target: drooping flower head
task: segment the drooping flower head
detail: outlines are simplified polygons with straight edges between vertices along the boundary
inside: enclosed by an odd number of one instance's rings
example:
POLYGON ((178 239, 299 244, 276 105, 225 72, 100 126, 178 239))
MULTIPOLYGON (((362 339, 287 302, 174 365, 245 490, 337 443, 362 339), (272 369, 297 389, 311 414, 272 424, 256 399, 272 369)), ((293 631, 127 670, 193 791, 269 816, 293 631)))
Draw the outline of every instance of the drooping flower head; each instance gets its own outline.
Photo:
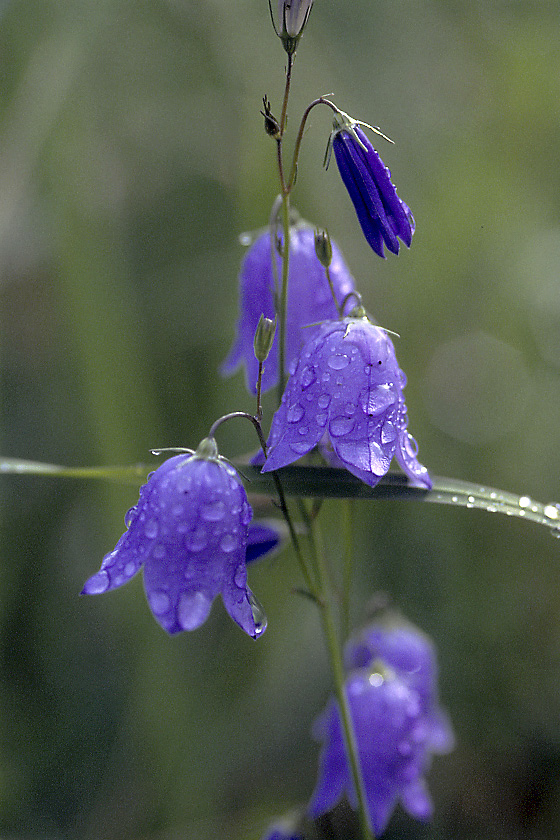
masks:
POLYGON ((128 582, 142 566, 146 596, 155 619, 170 634, 198 628, 208 617, 213 599, 220 593, 227 612, 249 636, 256 638, 266 630, 266 617, 247 584, 246 559, 249 525, 252 513, 244 488, 234 468, 220 457, 214 438, 205 438, 195 452, 190 451, 170 458, 148 477, 148 482, 141 488, 139 501, 124 517, 127 529, 113 550, 104 557, 100 570, 86 582, 82 594, 99 594, 116 588, 128 582))
MULTIPOLYGON (((399 237, 409 248, 416 225, 411 211, 398 195, 391 181, 391 173, 359 125, 366 125, 353 119, 339 110, 335 115, 326 157, 327 166, 333 149, 341 176, 353 203, 366 240, 377 254, 384 258, 384 245, 395 254, 399 253, 399 237)), ((367 126, 380 135, 378 130, 367 126)))
MULTIPOLYGON (((399 799, 413 817, 424 820, 431 816, 432 804, 424 777, 430 765, 432 754, 448 753, 453 747, 454 741, 451 726, 437 699, 437 668, 434 647, 427 637, 411 625, 374 623, 346 646, 346 664, 350 669, 345 687, 356 739, 370 822, 376 836, 383 832, 399 799)), ((316 723, 314 735, 323 742, 318 780, 309 808, 311 816, 316 817, 332 809, 345 792, 354 808, 357 803, 343 739, 337 704, 332 699, 326 710, 316 723)))
POLYGON ((323 439, 332 449, 343 466, 370 486, 374 486, 388 471, 393 455, 415 486, 431 488, 431 481, 425 467, 418 463, 416 443, 407 431, 408 419, 403 393, 406 379, 397 362, 392 341, 384 330, 374 325, 365 317, 347 317, 340 320, 324 322, 310 337, 288 382, 279 408, 273 418, 268 444, 270 450, 262 472, 278 469, 291 463, 310 451, 323 439))
MULTIPOLYGON (((337 316, 337 311, 329 286, 325 269, 316 256, 314 228, 300 221, 291 227, 286 336, 286 374, 299 354, 310 333, 308 325, 337 316)), ((281 278, 281 258, 271 240, 271 234, 267 231, 260 235, 250 247, 242 263, 239 279, 240 285, 240 313, 237 326, 237 337, 222 368, 223 374, 230 375, 241 365, 245 366, 247 389, 254 394, 258 375, 258 364, 254 351, 254 337, 261 315, 273 320, 275 316, 275 273, 273 269, 273 259, 276 263, 276 277, 281 278)), ((332 242, 332 260, 329 270, 338 304, 354 289, 354 281, 336 244, 332 242)), ((272 388, 278 381, 278 349, 279 333, 277 329, 272 348, 264 365, 262 392, 272 388)))
POLYGON ((454 747, 454 737, 448 717, 439 705, 438 688, 438 672, 435 646, 428 636, 398 615, 389 612, 380 619, 369 624, 358 634, 349 640, 345 648, 345 665, 348 670, 359 668, 371 668, 375 663, 380 661, 395 672, 404 682, 418 694, 423 714, 430 727, 430 749, 434 752, 443 753, 448 752, 454 747))

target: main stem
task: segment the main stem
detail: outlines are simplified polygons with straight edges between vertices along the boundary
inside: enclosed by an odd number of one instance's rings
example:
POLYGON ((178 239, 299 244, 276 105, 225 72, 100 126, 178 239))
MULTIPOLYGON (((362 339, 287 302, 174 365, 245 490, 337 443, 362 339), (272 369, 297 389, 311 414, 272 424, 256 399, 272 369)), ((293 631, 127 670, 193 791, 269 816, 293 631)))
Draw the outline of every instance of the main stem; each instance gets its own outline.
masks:
MULTIPOLYGON (((307 519, 313 553, 315 575, 311 575, 302 553, 285 501, 279 479, 275 477, 279 486, 282 511, 288 524, 295 552, 304 573, 306 584, 318 605, 329 655, 351 773, 357 797, 361 840, 374 840, 369 824, 366 800, 349 704, 344 688, 345 678, 341 647, 333 610, 334 597, 329 582, 322 545, 319 540, 316 521, 312 523, 307 519)), ((332 103, 322 97, 312 103, 304 113, 296 141, 289 180, 286 183, 283 162, 283 136, 286 128, 288 101, 290 91, 293 56, 289 55, 286 71, 286 82, 280 124, 280 136, 277 141, 277 152, 282 201, 282 276, 278 315, 279 327, 278 366, 278 401, 280 405, 285 385, 285 372, 287 305, 290 247, 290 193, 295 181, 299 151, 307 118, 312 108, 318 104, 325 104, 336 110, 332 103)))
POLYGON ((331 665, 335 690, 344 736, 345 745, 357 798, 361 840, 375 840, 369 824, 366 800, 359 760, 358 750, 347 696, 344 689, 345 675, 341 647, 334 617, 332 587, 330 587, 322 545, 318 533, 318 526, 316 520, 312 524, 310 535, 316 562, 315 566, 318 579, 318 590, 316 594, 316 601, 319 606, 322 623, 331 665))

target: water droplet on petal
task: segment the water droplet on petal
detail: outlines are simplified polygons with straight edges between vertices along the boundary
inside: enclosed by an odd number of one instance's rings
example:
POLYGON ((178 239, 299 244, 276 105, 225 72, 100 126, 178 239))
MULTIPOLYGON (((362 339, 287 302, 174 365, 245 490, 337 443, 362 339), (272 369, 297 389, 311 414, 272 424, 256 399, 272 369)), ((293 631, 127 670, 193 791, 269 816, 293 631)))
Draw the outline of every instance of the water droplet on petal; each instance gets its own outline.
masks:
POLYGON ((307 426, 302 426, 298 428, 298 430, 299 434, 303 436, 308 434, 309 430, 309 427, 307 426))
POLYGON ((125 567, 124 572, 127 577, 131 577, 135 573, 136 569, 136 564, 132 561, 130 561, 125 567))
POLYGON ((158 525, 157 521, 153 518, 147 520, 144 527, 144 532, 147 539, 153 539, 157 536, 158 532, 158 525))
POLYGON ((354 428, 354 420, 351 418, 341 416, 331 420, 329 427, 330 434, 333 436, 338 437, 346 435, 354 428))
POLYGON ((197 528, 196 530, 188 534, 186 541, 186 545, 189 550, 195 552, 201 551, 207 546, 207 535, 205 529, 201 528, 197 528))
POLYGON ((220 500, 201 505, 200 515, 204 520, 213 522, 221 520, 224 516, 226 511, 225 503, 220 500))
POLYGON ((317 404, 320 409, 324 409, 328 407, 329 404, 331 399, 329 395, 327 394, 323 394, 317 399, 317 404))
POLYGON ((124 519, 126 527, 129 528, 133 520, 137 510, 137 505, 135 505, 127 511, 127 512, 124 519))
POLYGON ((161 560, 165 558, 166 554, 166 550, 164 544, 158 543, 154 548, 152 552, 152 557, 157 560, 161 560))
POLYGON ((155 615, 161 615, 169 610, 170 606, 170 600, 168 594, 162 590, 155 590, 149 594, 148 598, 151 609, 155 615))
POLYGON ((323 412, 321 412, 315 417, 316 421, 319 426, 323 426, 326 424, 328 417, 327 413, 323 412))
POLYGON ((337 354, 332 356, 328 359, 327 363, 330 368, 334 370, 341 370, 348 366, 350 362, 350 360, 348 356, 344 354, 337 354))
POLYGON ((307 453, 311 449, 310 445, 306 442, 298 443, 295 442, 290 444, 290 448, 297 454, 302 455, 307 453))
POLYGON ((244 590, 247 585, 247 574, 246 567, 243 563, 236 570, 234 576, 234 582, 237 587, 244 590))
POLYGON ((220 542, 220 546, 223 551, 227 553, 234 551, 238 544, 238 540, 233 534, 229 533, 222 537, 220 542))
POLYGON ((287 421, 290 423, 295 423, 300 421, 304 414, 304 410, 302 406, 298 403, 291 405, 287 412, 287 421))
POLYGON ((267 627, 267 618, 263 607, 252 593, 249 593, 248 598, 252 613, 255 626, 255 637, 258 637, 264 633, 267 627))
POLYGON ((186 592, 181 595, 178 607, 177 614, 177 618, 179 623, 184 630, 193 630, 200 626, 206 619, 210 613, 211 602, 206 595, 201 592, 186 592))
POLYGON ((108 574, 104 571, 100 571, 96 575, 86 582, 84 588, 84 592, 91 595, 104 593, 108 589, 110 582, 108 574))
POLYGON ((306 366, 303 370, 300 378, 300 382, 303 389, 310 387, 316 380, 316 375, 314 370, 311 366, 306 366))
POLYGON ((386 421, 383 425, 381 432, 381 444, 387 444, 393 441, 397 436, 397 429, 390 421, 386 421))

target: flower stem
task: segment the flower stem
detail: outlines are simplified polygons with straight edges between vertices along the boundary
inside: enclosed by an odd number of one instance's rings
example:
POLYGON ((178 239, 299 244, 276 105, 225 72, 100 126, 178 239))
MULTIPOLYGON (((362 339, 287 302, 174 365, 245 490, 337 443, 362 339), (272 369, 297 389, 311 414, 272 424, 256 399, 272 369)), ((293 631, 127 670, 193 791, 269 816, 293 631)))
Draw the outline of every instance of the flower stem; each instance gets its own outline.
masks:
POLYGON ((278 405, 281 401, 285 384, 285 361, 286 339, 287 309, 287 302, 289 267, 290 237, 290 205, 289 194, 284 194, 282 202, 282 219, 283 237, 282 260, 282 275, 278 317, 279 325, 278 366, 279 373, 278 384, 278 405))
POLYGON ((315 600, 319 605, 324 634, 330 659, 333 678, 343 731, 345 744, 352 778, 357 795, 358 813, 361 840, 375 840, 369 824, 365 794, 359 761, 358 750, 347 696, 344 688, 345 676, 340 642, 333 611, 333 598, 329 588, 327 569, 317 521, 312 522, 311 535, 319 582, 315 600))

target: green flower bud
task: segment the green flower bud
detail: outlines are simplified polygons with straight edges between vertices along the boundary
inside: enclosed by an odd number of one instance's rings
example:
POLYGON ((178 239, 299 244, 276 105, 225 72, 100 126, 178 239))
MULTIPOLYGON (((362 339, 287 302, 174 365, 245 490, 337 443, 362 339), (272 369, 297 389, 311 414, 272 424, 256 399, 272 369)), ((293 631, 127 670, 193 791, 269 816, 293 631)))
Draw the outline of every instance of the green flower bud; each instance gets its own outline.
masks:
POLYGON ((315 232, 315 250, 317 258, 323 267, 327 268, 330 266, 332 259, 332 248, 330 238, 328 231, 321 229, 317 229, 315 232))
POLYGON ((262 363, 267 359, 273 344, 276 328, 276 319, 272 320, 261 314, 255 333, 254 340, 254 351, 257 362, 262 363))

